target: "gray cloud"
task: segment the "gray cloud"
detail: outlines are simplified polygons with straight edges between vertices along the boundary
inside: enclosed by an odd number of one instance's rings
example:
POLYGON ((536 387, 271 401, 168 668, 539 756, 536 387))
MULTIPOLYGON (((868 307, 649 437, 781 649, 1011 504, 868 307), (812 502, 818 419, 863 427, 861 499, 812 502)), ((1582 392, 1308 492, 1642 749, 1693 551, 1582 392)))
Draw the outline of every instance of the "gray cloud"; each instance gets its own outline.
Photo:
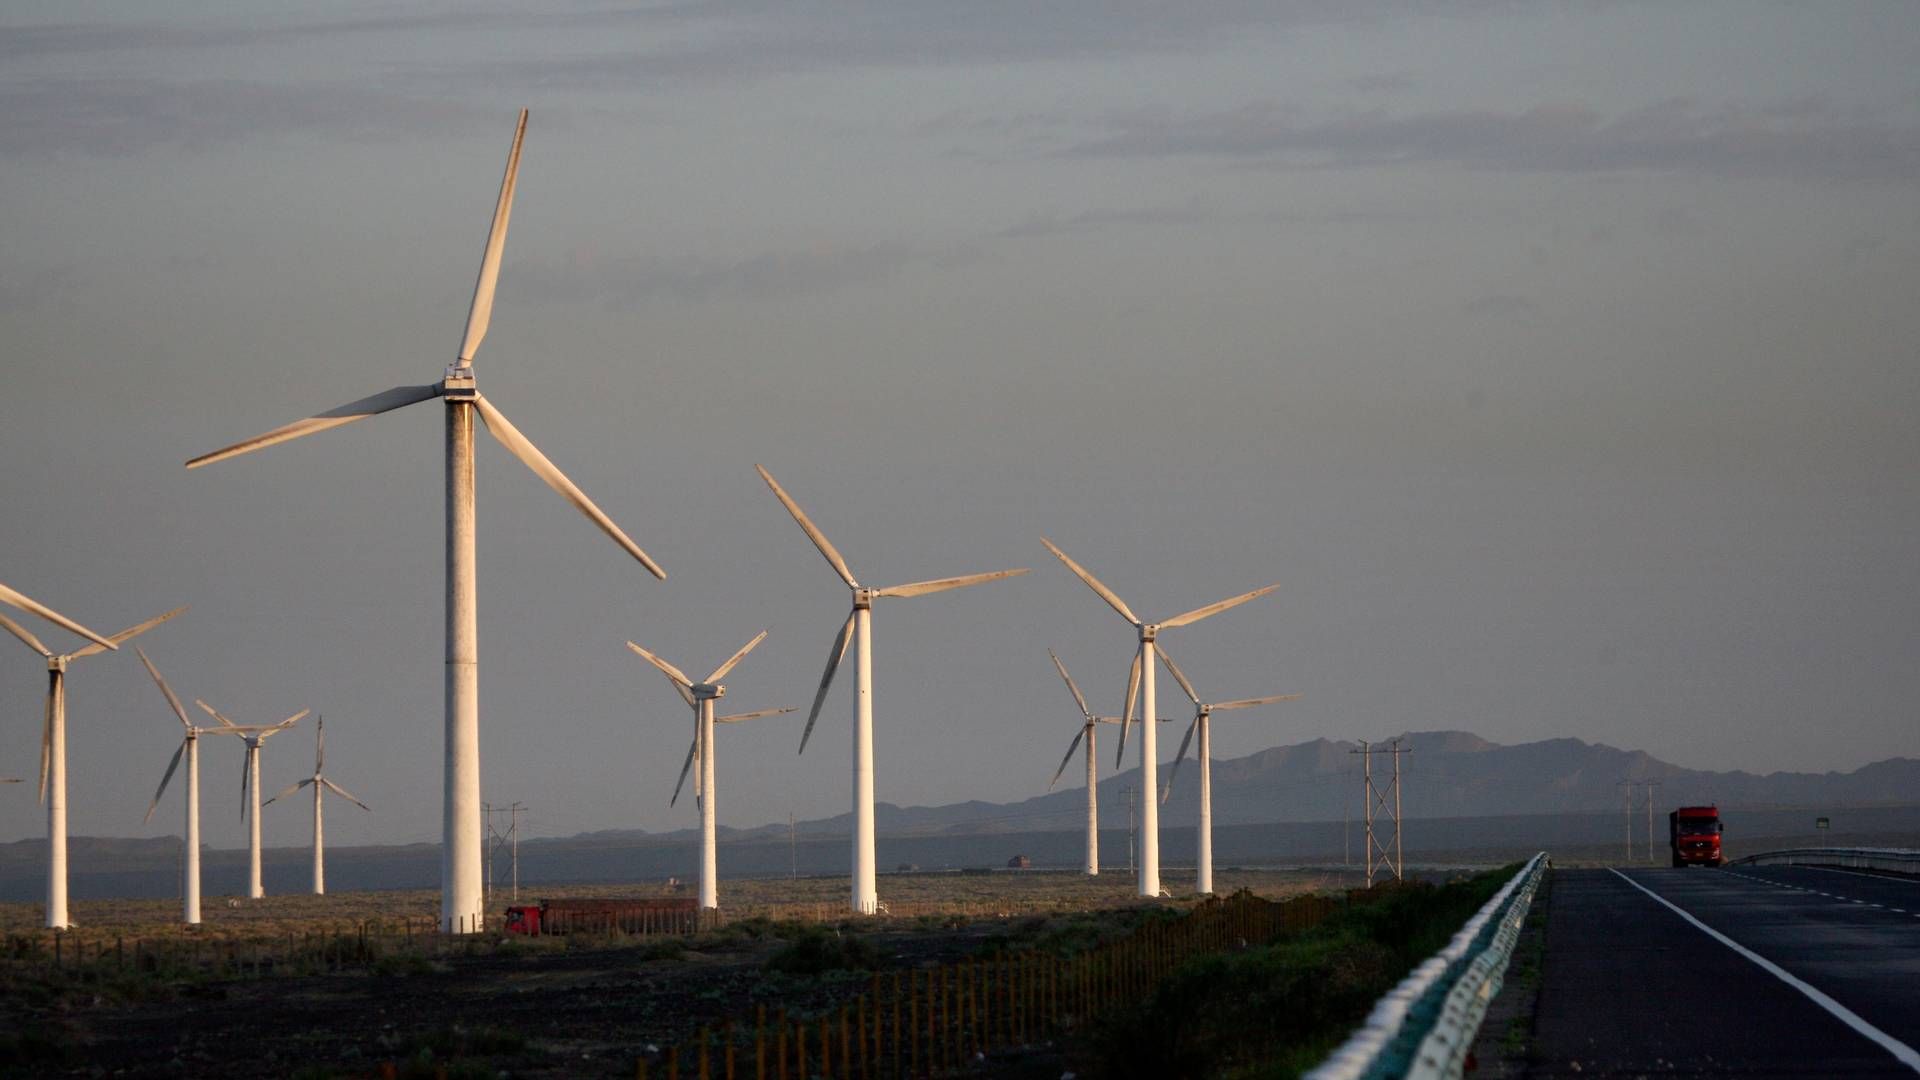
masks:
POLYGON ((1462 308, 1468 315, 1497 319, 1529 319, 1538 308, 1533 301, 1522 296, 1507 294, 1492 294, 1479 297, 1465 303, 1462 308))
POLYGON ((232 79, 184 82, 143 79, 58 79, 0 86, 0 111, 10 118, 0 129, 0 154, 72 152, 109 156, 130 155, 163 145, 193 150, 236 141, 263 131, 286 133, 318 129, 349 139, 397 138, 432 131, 468 129, 489 121, 497 125, 499 113, 449 101, 395 95, 365 88, 335 85, 298 87, 232 79))
POLYGON ((1815 100, 1765 108, 1731 106, 1709 109, 1679 98, 1611 117, 1583 105, 1547 105, 1519 112, 1459 111, 1397 115, 1381 110, 1354 111, 1319 119, 1287 106, 1260 102, 1225 112, 1180 116, 1158 112, 1121 117, 1110 134, 1073 146, 1068 154, 1091 157, 1211 156, 1299 168, 1349 168, 1438 163, 1489 171, 1581 173, 1639 171, 1801 179, 1910 182, 1920 179, 1920 130, 1880 122, 1855 112, 1827 108, 1815 100))

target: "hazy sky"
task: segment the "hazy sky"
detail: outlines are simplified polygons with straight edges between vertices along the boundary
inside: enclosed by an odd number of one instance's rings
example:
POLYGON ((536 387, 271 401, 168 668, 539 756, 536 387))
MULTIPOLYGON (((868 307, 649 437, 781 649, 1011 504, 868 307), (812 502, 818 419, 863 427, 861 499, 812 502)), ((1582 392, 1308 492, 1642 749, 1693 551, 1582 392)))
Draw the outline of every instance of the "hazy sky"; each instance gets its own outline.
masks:
MULTIPOLYGON (((1286 742, 1458 726, 1505 743, 1577 735, 1700 768, 1841 769, 1920 749, 1920 471, 1920 10, 1908 3, 862 3, 666 4, 629 12, 570 5, 249 3, 10 4, 0 18, 0 461, 0 579, 105 632, 187 601, 194 610, 141 641, 180 691, 250 722, 312 708, 328 716, 330 775, 376 807, 329 814, 334 842, 437 840, 442 825, 442 408, 430 403, 189 474, 186 458, 394 384, 435 382, 456 349, 516 109, 533 109, 493 328, 477 360, 480 387, 670 572, 658 584, 487 438, 478 452, 484 796, 530 804, 534 834, 694 825, 691 801, 667 808, 691 719, 664 679, 621 646, 630 637, 699 675, 764 626, 773 634, 729 679, 728 709, 807 704, 848 594, 751 470, 767 464, 873 585, 1028 565, 1027 578, 877 607, 876 794, 895 803, 1014 799, 1042 791, 1077 721, 1044 651, 1054 646, 1105 711, 1117 710, 1133 632, 1040 546, 1044 531, 1148 616, 1163 617, 1273 581, 1279 593, 1165 639, 1206 694, 1300 692, 1301 702, 1221 718, 1220 757, 1286 742)), ((179 794, 139 824, 178 729, 131 653, 78 662, 70 681, 73 832, 159 836, 179 830, 179 794)), ((719 732, 721 822, 741 826, 847 809, 849 697, 844 675, 803 758, 796 715, 719 732)), ((0 638, 1 773, 33 778, 44 664, 0 638)), ((207 841, 239 846, 237 743, 203 747, 207 841)), ((266 744, 266 788, 286 786, 312 761, 311 722, 266 744)), ((44 835, 31 783, 0 788, 0 840, 44 835)), ((266 812, 270 844, 305 841, 303 804, 266 812)))

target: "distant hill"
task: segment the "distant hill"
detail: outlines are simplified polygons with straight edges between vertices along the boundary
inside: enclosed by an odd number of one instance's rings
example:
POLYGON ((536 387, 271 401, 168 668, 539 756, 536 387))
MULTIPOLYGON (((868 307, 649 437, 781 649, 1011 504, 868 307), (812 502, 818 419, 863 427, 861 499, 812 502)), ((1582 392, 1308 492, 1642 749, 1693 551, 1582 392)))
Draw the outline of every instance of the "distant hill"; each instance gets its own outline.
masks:
MULTIPOLYGON (((1849 772, 1752 774, 1684 769, 1642 753, 1566 738, 1503 746, 1462 731, 1405 733, 1402 788, 1410 862, 1425 851, 1519 850, 1533 845, 1611 843, 1621 825, 1621 778, 1659 781, 1658 807, 1715 802, 1749 836, 1785 836, 1804 831, 1812 816, 1797 809, 1857 810, 1834 824, 1880 836, 1910 834, 1920 823, 1915 813, 1888 809, 1920 805, 1920 760, 1889 758, 1849 772)), ((1226 863, 1337 857, 1354 842, 1342 819, 1361 817, 1357 743, 1316 740, 1216 762, 1213 767, 1217 857, 1226 863)), ((880 867, 998 865, 1017 850, 1041 866, 1074 865, 1083 842, 1085 791, 1077 785, 1006 805, 974 801, 930 807, 877 806, 880 867)), ((611 829, 521 843, 522 881, 643 880, 693 874, 697 833, 691 829, 664 833, 611 829)), ((849 815, 798 823, 791 844, 787 824, 721 830, 723 874, 844 873, 849 815)), ((127 839, 74 837, 70 842, 75 897, 172 895, 177 885, 178 838, 127 839)), ((328 883, 338 889, 425 887, 438 882, 438 847, 419 844, 329 849, 328 883)), ((1171 798, 1161 807, 1165 859, 1189 858, 1197 812, 1197 767, 1190 758, 1179 768, 1171 798)), ((33 900, 44 892, 45 841, 0 844, 0 899, 33 900)), ((1104 862, 1124 864, 1135 767, 1099 783, 1104 862)), ((271 892, 301 891, 308 877, 306 848, 278 848, 265 852, 266 885, 271 892)), ((245 852, 209 850, 204 859, 207 895, 237 891, 244 876, 245 852)), ((1391 774, 1390 761, 1375 759, 1376 775, 1391 774)), ((1070 766, 1063 785, 1080 772, 1070 766)))

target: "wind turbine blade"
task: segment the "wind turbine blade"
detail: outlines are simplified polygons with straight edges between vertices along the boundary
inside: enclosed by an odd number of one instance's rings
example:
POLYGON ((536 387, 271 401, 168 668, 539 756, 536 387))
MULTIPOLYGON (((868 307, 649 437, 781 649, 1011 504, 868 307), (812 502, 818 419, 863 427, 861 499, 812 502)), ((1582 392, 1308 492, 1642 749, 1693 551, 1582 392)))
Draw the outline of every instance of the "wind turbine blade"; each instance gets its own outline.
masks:
POLYGON ((677 804, 677 800, 692 768, 698 747, 698 738, 696 734, 695 739, 691 742, 670 802, 670 807, 677 804))
POLYGON ((873 595, 885 597, 912 597, 945 591, 1029 573, 1029 569, 1021 568, 976 574, 958 577, 918 582, 875 590, 873 595))
POLYGON ((1238 700, 1211 705, 1213 711, 1218 711, 1245 708, 1285 701, 1298 700, 1304 695, 1297 694, 1277 695, 1238 700))
POLYGON ((304 709, 292 716, 264 730, 259 737, 263 739, 286 729, 290 727, 298 721, 311 713, 312 709, 304 709))
POLYGON ((273 445, 343 425, 420 402, 441 395, 441 386, 436 384, 397 387, 351 402, 189 460, 185 467, 192 469, 273 445))
POLYGON ((664 580, 666 573, 535 446, 483 395, 476 395, 475 402, 491 434, 538 476, 617 543, 659 579, 664 580))
POLYGON ((1142 654, 1137 650, 1130 668, 1129 682, 1123 710, 1120 719, 1121 728, 1116 753, 1116 768, 1120 767, 1124 760, 1124 749, 1142 677, 1142 654))
MULTIPOLYGON (((54 656, 50 649, 28 630, 2 613, 0 613, 0 626, 6 629, 30 648, 41 654, 44 658, 50 658, 54 656)), ((88 648, 97 648, 101 646, 93 645, 88 648)))
POLYGON ((0 583, 0 602, 38 616, 111 649, 118 648, 110 640, 28 597, 0 583))
POLYGON ((737 723, 761 718, 774 715, 780 715, 798 711, 792 707, 783 707, 758 710, 750 712, 719 717, 715 717, 715 723, 737 723))
POLYGON ((322 778, 319 782, 330 790, 365 810, 371 813, 371 808, 366 804, 329 779, 322 778))
POLYGON ((140 658, 183 726, 191 731, 193 727, 181 702, 144 652, 136 646, 136 651, 140 658))
POLYGON ((310 777, 299 781, 266 800, 263 805, 268 805, 280 798, 291 795, 314 782, 310 777))
POLYGON ((470 363, 488 328, 506 238, 528 112, 524 107, 519 116, 474 293, 467 326, 459 354, 462 364, 470 363))
POLYGON ((1090 722, 1094 719, 1091 711, 1083 695, 1056 654, 1049 648, 1049 656, 1068 687, 1082 715, 1090 722))
POLYGON ((834 645, 822 678, 818 687, 803 734, 799 752, 803 753, 808 740, 823 706, 824 701, 838 667, 841 663, 851 642, 855 624, 855 614, 851 613, 843 625, 834 645))
POLYGON ((691 687, 693 681, 679 669, 667 661, 629 640, 626 645, 672 679, 676 686, 691 687))
POLYGON ((196 699, 196 704, 210 715, 224 727, 229 728, 239 727, 230 720, 201 699, 196 699))
POLYGON ((1162 646, 1157 645, 1156 650, 1164 665, 1173 676, 1193 703, 1197 706, 1201 703, 1196 691, 1190 681, 1162 646))
POLYGON ((173 755, 146 813, 143 823, 150 823, 157 806, 165 791, 181 760, 188 741, 183 739, 173 755))
POLYGON ((252 755, 252 747, 248 746, 247 753, 243 753, 243 770, 240 806, 240 816, 242 821, 246 821, 248 806, 248 795, 250 788, 250 772, 249 765, 252 755))
MULTIPOLYGON (((187 610, 189 605, 184 605, 112 635, 110 640, 116 646, 125 642, 171 619, 187 610)), ((107 646, 95 643, 86 646, 70 654, 70 659, 93 655, 106 650, 107 646)))
POLYGON ((1280 585, 1276 584, 1265 587, 1185 613, 1160 624, 1163 628, 1173 628, 1185 626, 1247 602, 1264 596, 1278 589, 1280 585))
POLYGON ((1183 738, 1160 794, 1160 802, 1165 803, 1170 793, 1181 762, 1189 746, 1199 722, 1198 714, 1190 724, 1183 738))
POLYGON ((320 774, 323 768, 324 758, 324 719, 323 715, 317 718, 316 727, 317 738, 316 743, 316 762, 315 775, 320 774))
POLYGON ((746 644, 711 674, 705 681, 709 683, 716 683, 730 671, 768 635, 769 630, 764 630, 746 644))
POLYGON ((1088 729, 1083 725, 1076 733, 1059 766, 1048 785, 1049 791, 1057 783, 1072 758, 1074 753, 1088 729))
POLYGON ((1041 536, 1042 541, 1052 553, 1127 620, 1137 626, 1142 622, 1116 594, 1068 556, 1048 538, 1041 536))
POLYGON ((860 587, 843 557, 786 491, 778 483, 764 467, 755 464, 756 470, 833 568, 852 589, 860 587))

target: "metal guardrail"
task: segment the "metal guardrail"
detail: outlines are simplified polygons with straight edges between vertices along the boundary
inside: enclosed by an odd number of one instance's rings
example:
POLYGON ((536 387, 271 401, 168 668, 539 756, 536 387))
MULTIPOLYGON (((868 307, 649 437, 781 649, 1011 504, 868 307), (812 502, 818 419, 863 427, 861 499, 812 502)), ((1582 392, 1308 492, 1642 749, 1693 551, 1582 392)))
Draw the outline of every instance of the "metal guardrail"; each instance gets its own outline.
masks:
POLYGON ((1305 1076, 1305 1080, 1383 1080, 1389 1078, 1461 1077, 1466 1056, 1492 998, 1500 989, 1521 926, 1549 862, 1545 852, 1537 854, 1457 932, 1449 944, 1421 965, 1377 1003, 1363 1026, 1320 1065, 1305 1076))
POLYGON ((1733 860, 1731 865, 1802 865, 1874 870, 1920 876, 1920 850, 1897 848, 1798 848, 1760 853, 1733 860))

